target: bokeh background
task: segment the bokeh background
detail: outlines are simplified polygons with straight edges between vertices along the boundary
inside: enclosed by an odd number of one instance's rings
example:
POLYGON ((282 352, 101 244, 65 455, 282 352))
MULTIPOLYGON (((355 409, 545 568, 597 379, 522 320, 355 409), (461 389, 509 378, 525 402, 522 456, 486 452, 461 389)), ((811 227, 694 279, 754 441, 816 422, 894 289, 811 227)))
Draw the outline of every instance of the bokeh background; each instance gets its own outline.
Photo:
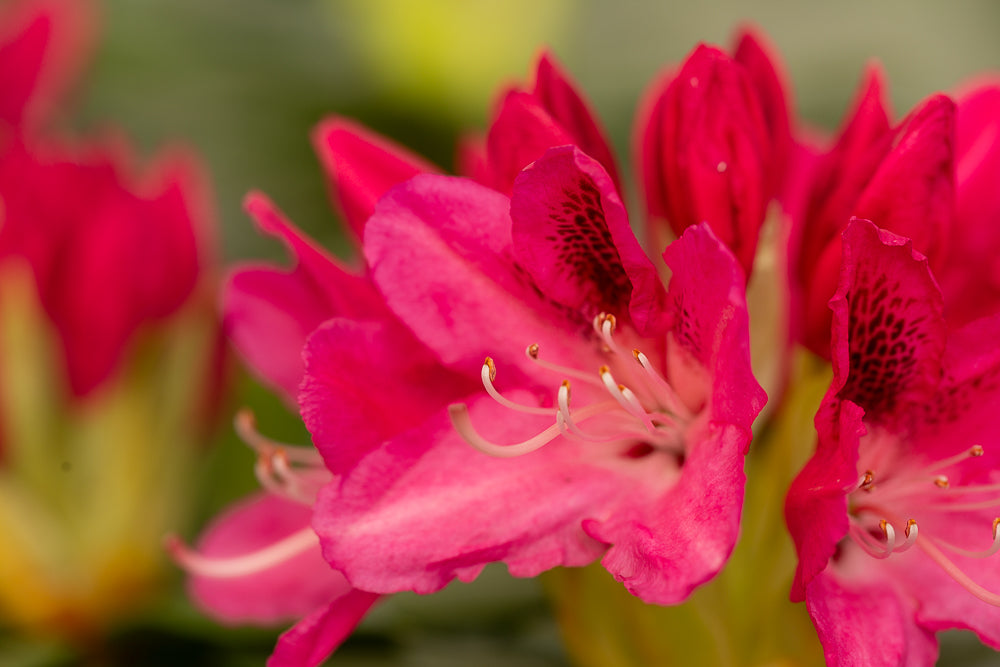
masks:
MULTIPOLYGON (((548 46, 585 91, 608 129, 624 170, 628 173, 631 124, 639 98, 652 77, 666 65, 679 61, 700 41, 729 44, 733 30, 745 21, 758 25, 770 36, 786 66, 798 115, 815 128, 834 129, 852 97, 863 66, 874 58, 884 65, 897 117, 931 92, 951 89, 979 73, 1000 69, 1000 4, 992 0, 905 0, 814 2, 731 0, 720 2, 517 0, 105 0, 98 46, 65 122, 79 129, 121 128, 147 154, 166 143, 185 143, 201 153, 213 180, 223 255, 229 263, 248 258, 284 259, 279 245, 258 235, 241 209, 241 199, 251 188, 267 192, 302 228, 339 254, 346 252, 308 137, 313 126, 328 113, 353 117, 451 169, 456 141, 464 131, 483 129, 498 86, 526 77, 539 47, 548 46)), ((491 569, 478 581, 428 598, 400 595, 381 606, 332 660, 333 665, 568 665, 536 581, 511 581, 501 569, 491 569)), ((202 618, 185 600, 179 575, 172 594, 119 632, 111 646, 90 657, 92 664, 205 665, 259 665, 270 651, 277 631, 219 628, 202 618)), ((202 522, 230 500, 254 488, 251 455, 222 424, 201 478, 191 480, 191 492, 199 497, 202 522)), ((229 414, 243 404, 255 410, 263 432, 293 442, 309 442, 298 418, 238 369, 229 414)), ((0 665, 71 664, 76 660, 58 648, 29 640, 1 639, 0 665)), ((942 665, 996 664, 997 656, 955 636, 947 637, 942 665)))

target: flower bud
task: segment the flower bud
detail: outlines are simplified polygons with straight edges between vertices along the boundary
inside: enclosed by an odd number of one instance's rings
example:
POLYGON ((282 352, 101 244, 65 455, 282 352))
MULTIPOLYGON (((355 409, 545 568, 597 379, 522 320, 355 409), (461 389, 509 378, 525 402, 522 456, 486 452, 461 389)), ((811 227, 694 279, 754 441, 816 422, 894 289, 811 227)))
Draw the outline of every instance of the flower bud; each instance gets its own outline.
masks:
POLYGON ((748 276, 752 267, 760 228, 782 178, 778 156, 785 161, 789 143, 784 99, 770 99, 781 92, 773 67, 765 69, 759 62, 765 57, 758 47, 748 67, 714 47, 700 45, 676 72, 667 76, 654 86, 647 103, 647 119, 640 126, 639 151, 647 210, 650 217, 651 236, 659 241, 664 236, 658 228, 665 221, 676 236, 691 225, 706 221, 737 258, 748 276))

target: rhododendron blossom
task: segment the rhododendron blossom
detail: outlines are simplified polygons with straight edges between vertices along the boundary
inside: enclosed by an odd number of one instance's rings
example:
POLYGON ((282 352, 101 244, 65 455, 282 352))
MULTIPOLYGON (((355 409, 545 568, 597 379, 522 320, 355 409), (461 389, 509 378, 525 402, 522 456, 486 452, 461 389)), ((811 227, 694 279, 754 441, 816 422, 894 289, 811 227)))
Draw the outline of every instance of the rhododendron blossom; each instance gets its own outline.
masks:
POLYGON ((938 654, 934 632, 949 628, 969 628, 994 649, 1000 647, 1000 575, 993 556, 1000 548, 1000 446, 993 423, 1000 404, 1000 354, 996 346, 1000 317, 981 319, 949 334, 943 315, 944 302, 925 258, 912 248, 912 242, 859 219, 849 225, 844 236, 844 265, 838 290, 831 302, 833 317, 832 354, 835 377, 815 421, 819 434, 818 451, 791 486, 785 512, 800 557, 792 598, 806 601, 831 665, 932 665, 938 654))
POLYGON ((557 565, 581 565, 602 555, 605 566, 640 598, 657 603, 676 603, 720 569, 736 539, 743 486, 743 456, 750 439, 750 425, 765 400, 749 371, 743 280, 731 256, 703 226, 692 230, 665 254, 674 276, 667 292, 634 237, 612 180, 601 165, 571 146, 551 149, 517 178, 510 199, 466 180, 427 175, 390 190, 367 223, 364 248, 374 282, 407 330, 447 367, 461 374, 475 368, 485 389, 396 437, 358 452, 343 416, 351 404, 406 407, 406 402, 386 403, 383 383, 368 387, 358 377, 385 377, 381 360, 398 356, 394 339, 344 319, 332 319, 310 338, 302 400, 304 418, 324 459, 342 470, 319 494, 314 521, 327 560, 359 588, 380 592, 437 590, 454 578, 471 579, 490 561, 504 561, 516 576, 530 576, 557 565), (344 358, 356 372, 344 378, 344 358))
MULTIPOLYGON (((472 390, 473 379, 442 367, 433 354, 410 334, 388 307, 364 270, 352 270, 305 239, 262 195, 250 195, 246 207, 263 231, 283 239, 297 262, 290 272, 267 266, 243 266, 232 273, 224 298, 226 329, 251 368, 292 403, 302 376, 302 349, 310 333, 343 327, 356 335, 355 345, 337 361, 340 374, 328 381, 339 386, 343 405, 326 425, 340 444, 336 457, 270 443, 251 428, 247 417, 240 418, 239 430, 258 453, 257 477, 270 495, 237 505, 211 527, 195 552, 172 540, 171 551, 192 574, 192 594, 207 611, 228 622, 270 623, 306 616, 279 641, 271 664, 317 664, 349 633, 378 595, 352 590, 338 572, 323 564, 308 520, 316 489, 333 474, 348 469, 373 446, 425 420, 431 413, 472 390), (363 350, 374 344, 391 346, 376 359, 381 375, 398 378, 375 395, 361 396, 354 388, 354 377, 372 372, 363 350), (285 590, 279 605, 272 601, 274 589, 285 590), (410 388, 417 382, 428 385, 418 393, 410 388)), ((585 103, 549 55, 541 55, 532 92, 513 90, 506 94, 490 133, 490 149, 477 157, 470 171, 493 187, 510 188, 503 183, 550 146, 578 138, 611 164, 610 151, 585 103), (533 142, 511 141, 512 135, 531 134, 533 142)), ((319 125, 313 136, 336 207, 357 238, 361 236, 378 199, 386 190, 418 173, 434 173, 438 169, 408 151, 344 118, 330 118, 319 125)))

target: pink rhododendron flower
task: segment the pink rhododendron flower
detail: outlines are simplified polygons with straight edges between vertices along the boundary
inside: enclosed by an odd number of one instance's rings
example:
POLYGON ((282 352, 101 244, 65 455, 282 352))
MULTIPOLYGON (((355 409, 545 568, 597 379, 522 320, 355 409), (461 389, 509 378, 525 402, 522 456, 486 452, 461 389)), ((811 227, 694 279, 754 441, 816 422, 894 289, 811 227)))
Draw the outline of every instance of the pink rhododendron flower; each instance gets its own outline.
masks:
POLYGON ((832 358, 835 377, 817 416, 818 450, 791 486, 785 514, 800 557, 792 597, 806 601, 831 665, 932 665, 938 652, 934 632, 949 628, 970 629, 994 649, 1000 646, 1000 572, 991 558, 1000 548, 999 512, 1000 448, 993 425, 1000 402, 1000 355, 996 346, 1000 317, 984 318, 948 334, 941 292, 928 267, 929 261, 914 250, 911 241, 857 219, 844 232, 843 273, 831 306, 833 313, 832 358))
POLYGON ((753 31, 742 32, 732 56, 714 47, 702 45, 695 49, 678 70, 672 70, 651 88, 639 123, 638 150, 651 238, 660 240, 664 236, 659 227, 667 223, 677 236, 690 225, 707 222, 726 245, 732 249, 749 277, 757 247, 758 235, 773 197, 779 194, 792 149, 791 130, 784 87, 776 65, 753 31))
MULTIPOLYGON (((339 441, 337 457, 326 457, 266 441, 242 417, 240 430, 261 456, 256 471, 269 496, 237 506, 212 525, 194 552, 172 541, 173 554, 193 575, 191 593, 206 611, 227 622, 274 623, 305 616, 280 639, 270 664, 317 664, 347 636, 378 596, 352 589, 340 574, 323 563, 308 521, 316 489, 334 473, 342 473, 376 445, 414 426, 472 389, 472 379, 442 367, 433 353, 413 336, 388 307, 364 268, 354 271, 307 240, 262 195, 250 195, 246 207, 262 230, 283 240, 296 260, 290 272, 267 266, 242 266, 233 272, 224 296, 225 328, 255 373, 293 403, 303 374, 302 350, 311 331, 337 331, 355 336, 355 344, 338 358, 338 372, 325 380, 346 406, 326 422, 330 432, 313 435, 339 441), (377 393, 362 395, 355 388, 355 378, 371 372, 374 359, 381 375, 399 379, 377 393), (288 593, 280 606, 269 601, 279 587, 288 593), (426 386, 421 392, 412 392, 415 382, 426 386)), ((477 176, 493 187, 508 188, 503 182, 551 146, 578 138, 611 164, 610 152, 583 100, 549 55, 539 59, 533 92, 513 91, 507 94, 491 131, 489 156, 484 149, 477 176), (512 140, 519 133, 531 134, 533 144, 512 140)), ((321 123, 312 138, 327 174, 332 200, 357 239, 363 235, 366 222, 384 191, 416 174, 438 172, 435 166, 350 121, 334 117, 321 123)))
POLYGON ((120 147, 113 149, 94 144, 73 149, 50 142, 28 146, 17 140, 0 149, 0 194, 3 222, 0 226, 0 259, 23 258, 30 265, 42 304, 60 334, 71 388, 78 397, 92 391, 115 371, 139 328, 173 314, 190 297, 207 259, 211 231, 206 226, 207 209, 200 176, 191 158, 177 153, 166 155, 139 179, 128 173, 120 147))
POLYGON ((92 42, 94 30, 93 3, 89 0, 13 0, 0 9, 0 130, 14 128, 32 128, 47 119, 84 63, 92 42))
POLYGON ((877 68, 869 68, 853 110, 830 150, 820 158, 806 191, 804 209, 796 223, 796 243, 791 255, 792 282, 798 293, 797 337, 811 350, 825 357, 829 354, 830 313, 826 303, 835 292, 842 251, 841 232, 852 215, 872 220, 876 225, 912 239, 917 250, 927 256, 934 271, 942 268, 955 222, 955 102, 943 95, 932 96, 916 107, 896 128, 892 127, 883 97, 882 73, 877 68))
POLYGON ((454 578, 471 579, 489 562, 504 561, 515 576, 531 576, 556 565, 581 565, 602 556, 605 566, 635 594, 654 603, 676 603, 719 570, 735 542, 742 499, 743 462, 752 423, 765 398, 749 371, 743 278, 731 255, 705 227, 693 228, 664 255, 674 274, 668 291, 632 234, 615 184, 602 165, 572 146, 552 148, 517 178, 510 198, 469 181, 432 175, 419 176, 387 193, 366 225, 364 247, 373 280, 402 326, 374 328, 347 318, 333 318, 310 337, 301 401, 306 424, 335 479, 320 491, 313 520, 328 561, 360 589, 380 592, 437 590, 454 578), (415 345, 454 374, 476 369, 485 390, 422 420, 408 420, 410 430, 379 440, 370 438, 370 419, 393 419, 437 385, 425 380, 416 391, 409 374, 392 373, 395 361, 415 345), (365 377, 386 379, 372 386, 357 380, 365 377))

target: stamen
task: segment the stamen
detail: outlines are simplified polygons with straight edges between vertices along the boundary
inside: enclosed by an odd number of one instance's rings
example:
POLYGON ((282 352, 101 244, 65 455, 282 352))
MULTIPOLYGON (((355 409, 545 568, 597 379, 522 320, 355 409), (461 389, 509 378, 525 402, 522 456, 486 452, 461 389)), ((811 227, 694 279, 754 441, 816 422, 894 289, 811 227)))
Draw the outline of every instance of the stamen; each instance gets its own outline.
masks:
POLYGON ((558 423, 552 425, 533 437, 521 442, 510 445, 498 445, 487 440, 478 434, 472 425, 467 406, 463 404, 453 404, 448 407, 450 418, 455 429, 466 441, 475 448, 489 455, 500 458, 512 458, 535 451, 547 444, 560 435, 560 427, 558 423))
POLYGON ((953 495, 960 495, 968 493, 993 493, 1000 492, 1000 484, 986 484, 984 485, 965 485, 954 487, 947 489, 947 494, 939 494, 945 497, 953 495))
POLYGON ((527 357, 539 366, 565 377, 569 377, 586 382, 594 386, 602 386, 600 382, 594 378, 592 373, 585 373, 576 369, 555 364, 539 358, 540 347, 536 342, 527 347, 525 352, 527 357))
POLYGON ((315 499, 315 494, 320 484, 315 484, 312 494, 307 490, 308 486, 301 474, 292 468, 284 448, 278 448, 265 452, 261 452, 254 466, 255 475, 262 488, 274 494, 295 502, 311 505, 315 499))
POLYGON ((949 481, 946 475, 939 475, 934 478, 934 483, 938 488, 945 489, 949 488, 949 481))
POLYGON ((886 541, 885 547, 887 551, 892 552, 895 546, 895 531, 892 524, 883 519, 879 521, 879 526, 882 531, 886 541))
POLYGON ((188 572, 200 576, 215 578, 234 578, 258 573, 281 564, 301 554, 319 546, 318 537, 311 527, 307 527, 259 550, 238 556, 215 557, 201 554, 189 548, 175 534, 165 537, 164 546, 175 562, 188 572))
MULTIPOLYGON (((467 405, 461 403, 448 405, 449 416, 455 429, 468 444, 488 455, 500 458, 511 458, 530 453, 539 449, 565 432, 561 422, 563 418, 561 411, 557 413, 556 422, 536 435, 522 442, 509 445, 499 445, 484 438, 473 428, 467 405)), ((581 421, 615 409, 615 405, 611 400, 586 406, 577 411, 577 419, 581 421)))
POLYGON ((916 541, 919 533, 916 520, 912 519, 908 519, 904 530, 905 540, 902 544, 895 548, 895 553, 901 553, 911 548, 916 541))
POLYGON ((984 448, 980 445, 974 445, 967 450, 947 458, 932 463, 925 467, 923 470, 929 473, 945 469, 951 466, 962 462, 972 458, 980 457, 984 455, 984 448))
POLYGON ((557 393, 557 400, 559 408, 559 418, 560 416, 564 425, 573 433, 582 438, 589 439, 589 437, 580 430, 570 415, 569 403, 570 397, 570 384, 569 380, 564 380, 561 384, 557 393))
POLYGON ((263 451, 255 461, 254 468, 255 475, 261 487, 270 492, 281 496, 285 496, 285 488, 275 478, 273 466, 273 458, 274 450, 264 453, 263 451))
POLYGON ((685 420, 691 419, 691 413, 681 401, 671 386, 654 368, 646 355, 638 349, 632 349, 633 356, 646 372, 647 376, 652 379, 654 383, 663 393, 657 393, 658 398, 663 401, 667 408, 685 420))
POLYGON ((307 484, 301 473, 292 468, 285 450, 280 448, 273 454, 271 466, 277 478, 284 488, 286 496, 292 500, 311 505, 315 500, 315 489, 311 495, 307 489, 307 484))
POLYGON ((975 582, 943 553, 937 547, 931 540, 924 538, 917 539, 917 545, 940 567, 954 580, 977 598, 990 605, 1000 607, 1000 596, 984 588, 975 582))
POLYGON ((292 445, 275 441, 265 437, 256 430, 255 419, 252 412, 245 408, 238 411, 234 418, 234 429, 241 440, 254 450, 260 454, 268 454, 279 449, 283 450, 290 461, 310 465, 323 466, 323 461, 318 451, 312 448, 292 445))
MULTIPOLYGON (((886 559, 893 551, 884 545, 874 542, 874 538, 870 535, 868 531, 859 526, 856 522, 852 520, 849 525, 849 534, 862 549, 871 556, 878 559, 886 559)), ((889 535, 883 531, 886 537, 889 535)))
MULTIPOLYGON (((598 372, 600 377, 603 382, 606 389, 625 410, 637 417, 641 417, 635 412, 635 408, 622 393, 622 385, 617 384, 611 374, 608 366, 601 366, 598 372)), ((648 421, 648 416, 642 411, 643 415, 648 421)))
POLYGON ((613 338, 613 334, 617 326, 617 322, 615 316, 611 314, 602 313, 595 317, 593 322, 595 330, 602 338, 610 351, 616 354, 621 354, 620 350, 613 338))
POLYGON ((953 552, 970 557, 979 558, 987 558, 997 553, 1000 549, 1000 518, 994 519, 992 527, 993 537, 993 542, 991 546, 985 550, 978 551, 968 550, 940 539, 935 538, 934 541, 941 546, 953 552))
POLYGON ((866 471, 859 479, 858 484, 858 488, 866 491, 870 491, 874 488, 873 484, 874 480, 874 472, 870 470, 866 470, 866 471))
POLYGON ((642 421, 648 431, 653 432, 657 431, 650 416, 634 393, 627 387, 619 384, 618 388, 624 399, 633 407, 630 411, 642 421))
POLYGON ((496 389, 493 384, 496 377, 496 367, 492 358, 487 356, 481 370, 481 377, 483 385, 487 392, 492 398, 505 407, 522 413, 540 415, 552 415, 552 409, 535 406, 529 406, 514 402, 501 395, 496 389))
MULTIPOLYGON (((592 442, 608 442, 622 439, 618 436, 609 438, 591 435, 584 432, 579 428, 572 416, 569 405, 571 386, 569 380, 564 380, 557 393, 557 400, 559 407, 559 411, 557 415, 557 425, 562 425, 561 432, 565 436, 573 437, 592 442)), ((613 408, 615 404, 609 401, 600 404, 608 408, 613 408)))

